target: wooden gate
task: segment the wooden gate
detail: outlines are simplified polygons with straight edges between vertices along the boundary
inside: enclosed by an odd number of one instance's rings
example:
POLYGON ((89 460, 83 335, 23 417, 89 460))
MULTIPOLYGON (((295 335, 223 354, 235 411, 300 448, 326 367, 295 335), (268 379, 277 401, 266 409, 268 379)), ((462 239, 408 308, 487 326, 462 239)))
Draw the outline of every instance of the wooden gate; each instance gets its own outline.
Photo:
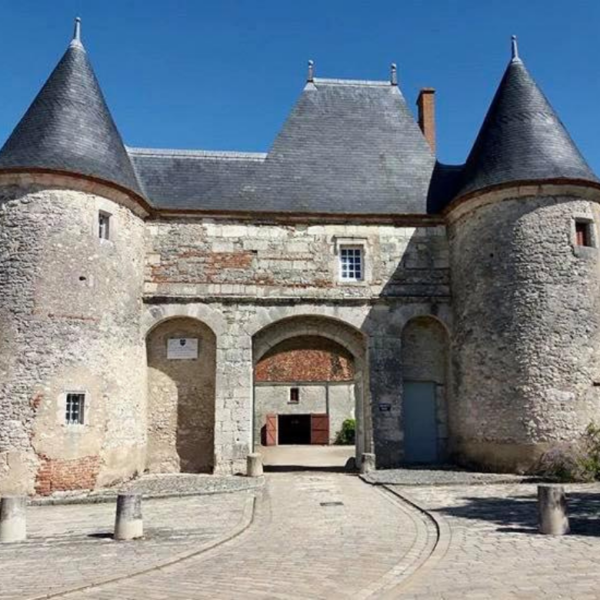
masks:
POLYGON ((311 414, 311 444, 316 445, 325 445, 329 444, 329 418, 328 414, 311 414))
POLYGON ((278 420, 277 414, 266 414, 266 446, 273 446, 277 445, 277 438, 278 440, 277 431, 277 426, 278 420))

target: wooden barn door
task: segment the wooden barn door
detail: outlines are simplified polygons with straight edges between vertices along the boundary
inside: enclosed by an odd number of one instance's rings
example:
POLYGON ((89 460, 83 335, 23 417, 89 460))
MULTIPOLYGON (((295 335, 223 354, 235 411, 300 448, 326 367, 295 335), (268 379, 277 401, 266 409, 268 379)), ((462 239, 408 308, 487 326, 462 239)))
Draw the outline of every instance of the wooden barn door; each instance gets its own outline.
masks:
POLYGON ((277 414, 266 414, 266 446, 277 446, 277 414))
POLYGON ((328 414, 311 414, 311 444, 318 445, 325 445, 329 444, 329 418, 328 414))

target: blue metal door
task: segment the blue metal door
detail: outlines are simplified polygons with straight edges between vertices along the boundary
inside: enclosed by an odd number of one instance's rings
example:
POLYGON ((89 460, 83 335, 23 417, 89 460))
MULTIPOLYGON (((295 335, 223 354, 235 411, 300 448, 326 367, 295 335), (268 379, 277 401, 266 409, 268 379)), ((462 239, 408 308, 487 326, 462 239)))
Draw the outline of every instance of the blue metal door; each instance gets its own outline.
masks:
POLYGON ((429 382, 416 382, 404 381, 403 417, 405 461, 412 463, 434 463, 438 460, 437 445, 437 431, 435 411, 435 383, 429 382))

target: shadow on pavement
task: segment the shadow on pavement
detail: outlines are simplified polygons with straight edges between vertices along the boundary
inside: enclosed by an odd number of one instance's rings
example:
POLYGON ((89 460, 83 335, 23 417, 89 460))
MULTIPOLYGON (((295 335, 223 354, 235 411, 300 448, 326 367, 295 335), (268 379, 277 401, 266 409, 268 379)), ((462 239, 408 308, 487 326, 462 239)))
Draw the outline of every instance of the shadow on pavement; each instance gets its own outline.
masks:
MULTIPOLYGON (((537 498, 535 494, 503 498, 466 497, 467 504, 462 506, 450 507, 435 509, 435 512, 458 518, 492 522, 498 524, 498 531, 510 533, 537 533, 537 498)), ((600 492, 573 492, 567 494, 567 503, 571 534, 586 536, 600 536, 600 492)))

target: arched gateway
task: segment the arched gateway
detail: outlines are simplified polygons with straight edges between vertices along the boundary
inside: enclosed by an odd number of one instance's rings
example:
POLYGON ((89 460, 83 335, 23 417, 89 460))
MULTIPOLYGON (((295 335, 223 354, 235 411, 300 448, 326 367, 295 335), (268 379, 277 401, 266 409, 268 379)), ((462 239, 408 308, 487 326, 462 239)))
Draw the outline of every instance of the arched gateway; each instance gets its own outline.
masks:
POLYGON ((367 411, 365 376, 365 342, 362 333, 350 325, 328 317, 298 316, 280 320, 265 327, 253 337, 254 387, 254 447, 295 444, 326 445, 344 441, 343 434, 344 422, 351 419, 356 423, 355 450, 358 459, 370 440, 370 419, 365 418, 367 411))

